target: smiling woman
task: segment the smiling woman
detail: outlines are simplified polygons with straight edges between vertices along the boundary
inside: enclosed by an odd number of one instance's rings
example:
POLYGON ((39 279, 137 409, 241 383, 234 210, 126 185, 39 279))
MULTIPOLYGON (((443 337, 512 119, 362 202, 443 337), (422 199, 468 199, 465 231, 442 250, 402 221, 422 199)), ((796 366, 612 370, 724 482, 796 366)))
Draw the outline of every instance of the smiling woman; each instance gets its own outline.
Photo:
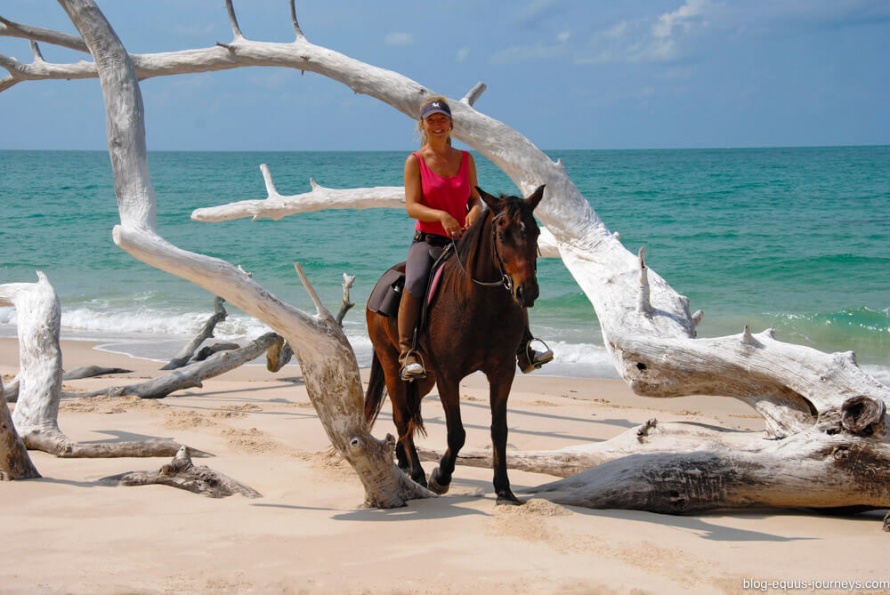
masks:
MULTIPOLYGON (((422 362, 423 358, 416 350, 418 319, 431 268, 446 245, 459 239, 479 218, 482 213, 475 160, 469 152, 456 150, 452 145, 451 134, 454 127, 451 110, 445 98, 436 96, 426 99, 421 106, 418 124, 422 145, 419 150, 410 154, 406 160, 404 171, 405 200, 408 216, 417 220, 414 238, 407 257, 405 286, 399 309, 399 335, 401 371, 402 379, 407 381, 425 377, 426 373, 422 362)), ((533 338, 529 331, 526 312, 526 328, 523 341, 517 352, 521 369, 527 373, 552 360, 553 354, 548 350, 543 353, 534 352, 529 346, 533 338)))

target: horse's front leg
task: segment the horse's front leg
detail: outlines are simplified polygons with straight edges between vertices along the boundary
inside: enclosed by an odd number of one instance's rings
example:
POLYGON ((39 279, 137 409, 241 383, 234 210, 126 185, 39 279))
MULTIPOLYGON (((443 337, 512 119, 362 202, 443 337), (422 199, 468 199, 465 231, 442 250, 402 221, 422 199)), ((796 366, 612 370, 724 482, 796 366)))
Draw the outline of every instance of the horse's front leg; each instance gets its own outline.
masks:
MULTIPOLYGON (((493 447, 494 488, 497 496, 497 504, 507 504, 518 505, 523 503, 513 493, 511 489, 507 471, 506 456, 506 449, 508 432, 507 419, 507 404, 515 371, 515 365, 508 373, 489 374, 490 392, 491 424, 491 435, 493 447)), ((514 360, 510 359, 511 365, 514 360)))
POLYGON ((466 434, 462 422, 459 401, 459 381, 455 382, 444 381, 440 378, 438 384, 439 392, 445 415, 447 431, 447 448, 437 468, 430 473, 428 488, 439 495, 447 493, 451 483, 457 457, 460 450, 465 444, 466 434))

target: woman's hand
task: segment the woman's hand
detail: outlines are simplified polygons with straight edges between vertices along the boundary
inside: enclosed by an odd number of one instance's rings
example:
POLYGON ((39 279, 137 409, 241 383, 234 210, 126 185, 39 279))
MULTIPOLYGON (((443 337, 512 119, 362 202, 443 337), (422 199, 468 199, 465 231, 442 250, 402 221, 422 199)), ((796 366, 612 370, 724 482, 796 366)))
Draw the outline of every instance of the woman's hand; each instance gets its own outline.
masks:
POLYGON ((460 238, 463 232, 457 220, 445 211, 441 211, 440 218, 440 222, 448 235, 453 239, 456 239, 460 238))
POLYGON ((480 205, 476 203, 468 212, 465 221, 465 225, 464 229, 468 229, 470 227, 478 220, 482 213, 482 209, 480 205))

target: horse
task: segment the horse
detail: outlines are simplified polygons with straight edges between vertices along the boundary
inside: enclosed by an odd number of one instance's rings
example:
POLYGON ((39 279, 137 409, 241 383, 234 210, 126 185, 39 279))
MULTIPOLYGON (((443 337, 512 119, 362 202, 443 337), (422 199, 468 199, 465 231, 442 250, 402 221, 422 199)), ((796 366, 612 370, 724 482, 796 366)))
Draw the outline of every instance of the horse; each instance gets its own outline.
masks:
POLYGON ((382 407, 385 387, 392 403, 393 419, 399 435, 396 451, 399 467, 416 482, 439 494, 448 492, 458 454, 466 438, 459 406, 459 382, 468 375, 481 370, 489 382, 494 475, 493 482, 498 504, 522 504, 511 489, 506 466, 507 421, 507 403, 517 366, 517 352, 528 324, 526 308, 532 307, 539 294, 536 275, 537 243, 540 231, 532 213, 543 196, 543 184, 527 198, 503 195, 495 197, 476 187, 488 208, 454 245, 453 253, 443 260, 437 291, 428 305, 428 315, 418 345, 427 373, 426 378, 405 382, 400 379, 398 318, 366 309, 366 321, 373 348, 371 371, 364 406, 366 421, 372 426, 382 407), (420 401, 435 385, 438 389, 447 425, 447 449, 427 482, 414 442, 415 431, 424 432, 420 401))

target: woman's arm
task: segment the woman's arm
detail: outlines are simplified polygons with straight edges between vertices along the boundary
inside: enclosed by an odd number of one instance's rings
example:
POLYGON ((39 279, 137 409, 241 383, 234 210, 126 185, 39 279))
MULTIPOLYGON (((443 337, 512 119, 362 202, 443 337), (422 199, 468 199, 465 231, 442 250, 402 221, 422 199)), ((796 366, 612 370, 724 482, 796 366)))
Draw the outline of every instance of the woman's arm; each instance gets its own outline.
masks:
POLYGON ((468 212, 465 222, 465 228, 470 228, 482 214, 482 206, 480 197, 477 189, 478 183, 475 161, 472 155, 468 153, 470 196, 467 206, 468 212))
POLYGON ((420 170, 417 158, 413 153, 406 160, 404 171, 404 179, 406 210, 410 218, 425 222, 440 222, 448 234, 461 232, 458 222, 447 212, 429 207, 423 203, 422 196, 420 170))

